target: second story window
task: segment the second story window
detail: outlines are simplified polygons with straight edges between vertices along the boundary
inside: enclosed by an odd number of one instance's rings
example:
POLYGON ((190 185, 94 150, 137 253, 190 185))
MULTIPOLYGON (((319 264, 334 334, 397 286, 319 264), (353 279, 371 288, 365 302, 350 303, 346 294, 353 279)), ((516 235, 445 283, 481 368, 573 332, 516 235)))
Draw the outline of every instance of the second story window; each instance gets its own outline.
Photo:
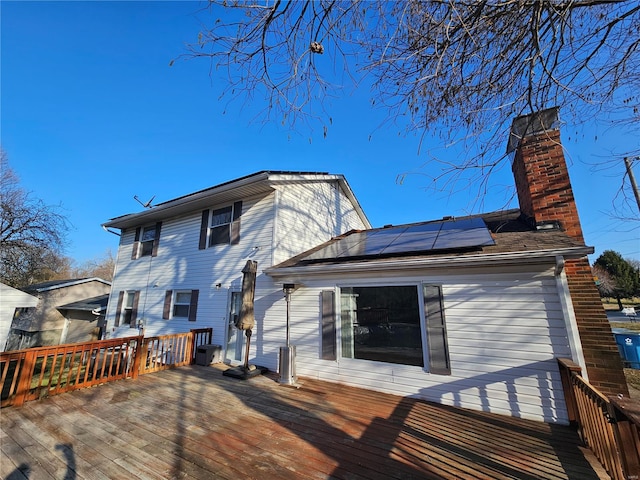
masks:
POLYGON ((142 231, 140 252, 140 256, 147 256, 152 255, 156 231, 155 225, 152 227, 144 227, 142 231))
POLYGON ((213 210, 211 214, 211 219, 209 231, 209 246, 221 244, 226 244, 230 243, 230 228, 232 220, 232 214, 233 210, 231 206, 220 209, 213 210))
POLYGON ((239 243, 240 237, 240 218, 242 211, 242 201, 224 207, 213 209, 209 209, 202 211, 201 227, 200 234, 199 249, 203 249, 217 245, 234 244, 239 243))
POLYGON ((159 222, 154 225, 136 228, 132 254, 132 259, 135 259, 146 256, 156 256, 159 244, 162 222, 159 222))

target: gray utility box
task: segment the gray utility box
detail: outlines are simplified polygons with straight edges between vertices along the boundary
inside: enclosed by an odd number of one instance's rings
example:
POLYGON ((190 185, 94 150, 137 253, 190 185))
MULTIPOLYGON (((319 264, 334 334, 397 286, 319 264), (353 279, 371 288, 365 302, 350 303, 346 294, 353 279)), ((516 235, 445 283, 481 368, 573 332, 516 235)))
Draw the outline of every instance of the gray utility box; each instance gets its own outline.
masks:
POLYGON ((222 347, 219 345, 206 344, 196 347, 196 364, 199 365, 204 365, 204 366, 216 363, 220 363, 222 361, 221 356, 221 351, 222 347))

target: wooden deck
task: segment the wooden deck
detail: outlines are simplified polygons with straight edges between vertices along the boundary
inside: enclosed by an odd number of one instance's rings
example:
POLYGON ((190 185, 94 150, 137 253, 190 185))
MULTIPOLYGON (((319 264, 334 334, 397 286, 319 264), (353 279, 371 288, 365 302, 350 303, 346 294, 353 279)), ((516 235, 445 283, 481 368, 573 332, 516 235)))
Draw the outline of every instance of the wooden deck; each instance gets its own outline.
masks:
POLYGON ((221 367, 188 366, 51 397, 0 411, 1 479, 213 479, 437 479, 605 479, 593 469, 578 446, 578 437, 570 428, 469 411, 302 378, 300 388, 280 386, 271 375, 244 381, 221 376, 221 367))

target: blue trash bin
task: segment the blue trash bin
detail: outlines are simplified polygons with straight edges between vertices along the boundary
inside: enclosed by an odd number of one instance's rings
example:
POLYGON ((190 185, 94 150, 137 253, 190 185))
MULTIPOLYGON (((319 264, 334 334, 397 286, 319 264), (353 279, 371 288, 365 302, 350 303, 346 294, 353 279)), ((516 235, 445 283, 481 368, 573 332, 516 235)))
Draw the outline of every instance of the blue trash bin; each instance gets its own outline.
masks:
POLYGON ((622 328, 613 328, 612 331, 621 356, 626 367, 636 369, 640 369, 640 332, 622 328))

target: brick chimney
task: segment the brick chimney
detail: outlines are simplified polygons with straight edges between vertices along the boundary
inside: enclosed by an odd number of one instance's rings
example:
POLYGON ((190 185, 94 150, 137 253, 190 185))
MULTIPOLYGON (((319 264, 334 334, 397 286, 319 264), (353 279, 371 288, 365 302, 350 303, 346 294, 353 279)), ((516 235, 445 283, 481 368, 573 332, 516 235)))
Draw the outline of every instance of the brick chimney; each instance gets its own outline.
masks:
MULTIPOLYGON (((560 138, 558 115, 558 108, 552 108, 534 114, 516 118, 513 122, 507 149, 508 154, 514 153, 512 166, 520 207, 521 214, 533 227, 540 231, 558 228, 582 244, 585 244, 560 138)), ((606 395, 616 395, 621 393, 628 397, 628 390, 619 353, 594 280, 587 256, 579 259, 565 259, 565 271, 583 351, 589 382, 606 395)))
POLYGON ((582 231, 560 138, 558 115, 558 108, 552 108, 535 114, 516 118, 512 125, 508 148, 508 154, 515 150, 512 167, 514 175, 521 212, 537 229, 560 228, 573 238, 584 243, 582 231))

